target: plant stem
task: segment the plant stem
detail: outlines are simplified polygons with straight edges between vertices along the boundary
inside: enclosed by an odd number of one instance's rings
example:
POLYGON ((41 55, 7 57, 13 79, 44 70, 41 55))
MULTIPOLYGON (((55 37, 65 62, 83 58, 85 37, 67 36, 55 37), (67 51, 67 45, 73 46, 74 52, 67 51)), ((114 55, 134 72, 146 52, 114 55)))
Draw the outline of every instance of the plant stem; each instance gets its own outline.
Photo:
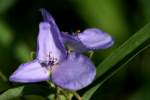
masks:
POLYGON ((47 81, 47 83, 48 83, 50 87, 55 88, 57 87, 50 81, 47 81))
POLYGON ((94 54, 94 52, 93 51, 89 51, 90 55, 89 53, 89 57, 91 60, 94 54))
POLYGON ((82 99, 78 93, 76 92, 72 92, 77 99, 78 100, 82 100, 82 99))
POLYGON ((4 74, 0 71, 0 76, 2 79, 2 81, 3 79, 6 83, 7 79, 4 74))
POLYGON ((72 95, 71 97, 67 92, 69 92, 64 90, 60 88, 59 88, 61 93, 65 96, 66 100, 71 100, 72 99, 72 95))

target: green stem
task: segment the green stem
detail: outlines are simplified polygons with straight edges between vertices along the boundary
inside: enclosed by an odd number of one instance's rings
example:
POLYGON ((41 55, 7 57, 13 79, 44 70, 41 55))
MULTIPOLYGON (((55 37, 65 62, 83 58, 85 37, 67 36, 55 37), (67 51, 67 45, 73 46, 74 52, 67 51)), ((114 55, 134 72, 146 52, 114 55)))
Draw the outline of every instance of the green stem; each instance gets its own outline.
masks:
POLYGON ((0 71, 0 77, 3 79, 1 80, 7 81, 7 79, 4 74, 0 71))
POLYGON ((71 100, 72 99, 72 95, 69 95, 69 92, 64 90, 60 88, 59 88, 61 93, 65 96, 66 100, 71 100))
POLYGON ((47 81, 47 83, 48 83, 50 87, 55 88, 57 87, 50 81, 47 81))
POLYGON ((51 81, 47 81, 47 82, 49 85, 51 87, 56 89, 56 93, 54 98, 56 99, 54 100, 60 100, 60 94, 65 95, 63 96, 67 99, 65 100, 71 100, 73 96, 74 95, 77 99, 78 100, 82 100, 82 99, 78 93, 73 91, 68 91, 60 88, 54 85, 51 81), (69 93, 70 93, 70 94, 69 95, 69 93))
POLYGON ((93 56, 94 54, 94 52, 93 51, 89 51, 89 57, 91 60, 93 56))
POLYGON ((56 94, 55 97, 56 95, 56 100, 60 100, 60 91, 59 87, 56 86, 57 91, 56 89, 56 94))
POLYGON ((82 100, 82 99, 78 93, 76 92, 72 92, 77 99, 78 100, 82 100))

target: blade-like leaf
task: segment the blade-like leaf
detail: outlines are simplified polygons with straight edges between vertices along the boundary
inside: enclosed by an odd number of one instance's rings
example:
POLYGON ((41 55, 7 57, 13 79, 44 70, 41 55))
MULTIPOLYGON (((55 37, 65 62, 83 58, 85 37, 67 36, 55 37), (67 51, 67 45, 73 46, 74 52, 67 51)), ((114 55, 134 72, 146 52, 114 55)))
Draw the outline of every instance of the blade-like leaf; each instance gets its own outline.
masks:
POLYGON ((150 41, 150 23, 146 25, 141 29, 141 30, 136 33, 130 38, 122 45, 117 49, 109 56, 100 64, 99 65, 97 68, 97 77, 96 77, 98 81, 101 81, 98 84, 89 90, 83 95, 83 99, 85 100, 89 100, 94 92, 110 77, 121 68, 121 66, 127 63, 128 62, 144 49, 148 47, 149 45, 148 45, 150 41), (146 46, 147 44, 148 46, 146 46))
POLYGON ((16 88, 10 89, 2 94, 0 96, 0 100, 7 100, 15 98, 19 96, 21 96, 22 92, 24 88, 24 86, 20 86, 22 87, 18 87, 16 88))
POLYGON ((139 31, 136 33, 130 38, 122 45, 117 49, 109 56, 97 67, 97 78, 98 78, 108 71, 108 70, 112 68, 116 65, 120 64, 121 60, 122 61, 125 57, 126 59, 131 57, 132 56, 128 57, 127 56, 131 54, 134 55, 134 53, 139 51, 141 49, 142 45, 146 45, 143 43, 149 40, 150 40, 150 23, 148 24, 139 31), (139 49, 138 51, 136 50, 139 49))
POLYGON ((45 97, 46 97, 53 91, 50 91, 46 86, 38 85, 33 84, 35 85, 28 85, 17 87, 10 89, 7 90, 7 91, 0 95, 0 100, 7 100, 16 98, 26 95, 39 95, 45 97))
POLYGON ((84 93, 83 98, 83 100, 89 100, 94 93, 94 91, 95 93, 97 89, 106 81, 111 77, 119 70, 133 59, 133 58, 146 49, 150 47, 150 44, 148 45, 142 49, 130 58, 130 59, 125 62, 117 69, 111 73, 109 74, 111 75, 106 76, 106 78, 96 85, 84 93))

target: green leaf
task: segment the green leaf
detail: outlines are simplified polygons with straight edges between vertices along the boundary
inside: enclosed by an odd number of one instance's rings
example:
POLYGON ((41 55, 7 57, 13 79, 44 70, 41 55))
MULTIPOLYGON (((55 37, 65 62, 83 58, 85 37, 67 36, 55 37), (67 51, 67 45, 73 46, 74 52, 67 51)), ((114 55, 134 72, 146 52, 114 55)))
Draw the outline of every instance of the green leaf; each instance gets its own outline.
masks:
POLYGON ((103 80, 102 82, 101 82, 95 86, 90 89, 86 91, 82 97, 83 100, 90 100, 90 99, 94 93, 104 82, 103 80))
POLYGON ((111 55, 109 56, 101 63, 99 65, 97 68, 97 75, 96 77, 97 81, 101 81, 99 83, 89 90, 87 91, 86 92, 83 96, 83 100, 89 100, 94 92, 108 79, 115 73, 125 64, 131 60, 135 56, 143 50, 148 47, 149 47, 150 39, 150 23, 146 25, 140 30, 136 33, 123 44, 118 48, 114 51, 113 51, 111 55))
POLYGON ((7 100, 15 98, 19 96, 21 96, 22 92, 24 88, 24 86, 20 86, 22 87, 18 87, 16 88, 10 89, 2 94, 1 96, 0 94, 0 100, 7 100))
POLYGON ((8 89, 7 91, 0 95, 0 100, 8 100, 24 96, 29 95, 37 95, 45 97, 47 97, 52 91, 45 86, 41 85, 37 85, 33 84, 32 85, 28 85, 16 87, 11 89, 8 89))

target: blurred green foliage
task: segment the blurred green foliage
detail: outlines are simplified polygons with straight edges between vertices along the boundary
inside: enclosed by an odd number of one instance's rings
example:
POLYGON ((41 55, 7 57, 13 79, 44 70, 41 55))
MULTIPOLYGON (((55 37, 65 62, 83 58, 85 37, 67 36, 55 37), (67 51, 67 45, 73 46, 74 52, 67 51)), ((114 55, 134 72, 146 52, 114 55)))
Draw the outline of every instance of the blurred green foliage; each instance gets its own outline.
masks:
POLYGON ((5 22, 0 21, 0 41, 1 45, 5 46, 9 46, 11 43, 13 39, 13 33, 10 28, 5 24, 7 23, 3 23, 5 22))
MULTIPOLYGON (((81 29, 81 31, 89 27, 97 27, 107 32, 113 36, 115 41, 115 45, 111 48, 107 50, 98 51, 94 54, 92 59, 96 66, 103 60, 112 52, 114 51, 123 43, 143 26, 150 21, 150 0, 54 0, 4 0, 0 0, 0 93, 1 93, 0 97, 4 97, 11 98, 15 93, 15 97, 11 100, 46 100, 47 98, 51 98, 52 95, 50 95, 51 91, 47 88, 45 88, 45 83, 40 83, 37 85, 32 84, 28 86, 22 86, 22 84, 13 84, 8 81, 9 75, 17 68, 19 64, 31 59, 31 52, 36 51, 36 38, 38 31, 38 25, 41 20, 41 17, 38 11, 39 8, 43 7, 50 11, 55 19, 59 27, 63 31, 68 31, 72 32, 81 29), (29 94, 25 91, 29 91, 34 94, 29 94), (18 95, 22 95, 18 99, 18 95), (8 93, 11 95, 4 95, 8 93), (23 92, 25 94, 19 94, 23 92), (44 95, 40 93, 46 93, 44 95)), ((93 95, 91 100, 97 100, 97 98, 101 100, 150 100, 150 85, 150 48, 148 48, 139 54, 127 64, 121 70, 116 73, 99 88, 93 95)), ((81 95, 87 91, 92 86, 90 86, 78 92, 81 95)), ((135 46, 133 43, 133 47, 135 46)), ((124 59, 127 60, 127 58, 124 59)), ((1 100, 5 99, 0 99, 1 100)))

